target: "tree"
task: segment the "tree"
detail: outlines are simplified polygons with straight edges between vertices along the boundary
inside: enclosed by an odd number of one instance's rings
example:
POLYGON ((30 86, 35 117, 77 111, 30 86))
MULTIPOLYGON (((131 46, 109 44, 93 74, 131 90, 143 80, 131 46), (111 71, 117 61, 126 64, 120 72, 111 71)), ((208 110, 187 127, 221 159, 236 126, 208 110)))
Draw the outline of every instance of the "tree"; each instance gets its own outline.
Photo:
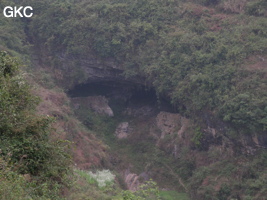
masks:
MULTIPOLYGON (((19 69, 19 63, 5 52, 0 52, 0 148, 0 159, 4 160, 9 168, 17 174, 25 174, 29 175, 35 184, 33 184, 37 189, 34 191, 42 196, 44 193, 43 188, 48 186, 51 187, 51 192, 57 193, 57 189, 64 183, 64 179, 70 170, 69 166, 70 162, 70 157, 66 147, 68 142, 51 138, 53 130, 52 131, 51 125, 53 121, 53 118, 46 116, 40 116, 35 113, 35 109, 39 101, 40 100, 31 93, 31 88, 24 78, 21 71, 19 69)), ((6 179, 5 174, 1 173, 1 177, 5 180, 6 179)))

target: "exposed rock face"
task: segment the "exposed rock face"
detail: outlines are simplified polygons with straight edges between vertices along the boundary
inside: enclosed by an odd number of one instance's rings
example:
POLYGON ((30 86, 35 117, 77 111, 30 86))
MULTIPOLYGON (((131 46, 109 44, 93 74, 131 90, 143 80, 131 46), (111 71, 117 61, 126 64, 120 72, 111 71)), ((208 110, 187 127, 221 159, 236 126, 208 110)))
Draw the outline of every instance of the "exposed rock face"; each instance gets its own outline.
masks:
POLYGON ((127 189, 132 191, 136 191, 142 182, 147 181, 149 180, 149 176, 147 172, 143 172, 139 175, 135 174, 136 173, 131 173, 129 169, 127 169, 124 173, 124 180, 127 186, 127 189))
POLYGON ((262 147, 267 149, 267 134, 262 134, 260 135, 254 134, 252 138, 252 139, 256 145, 258 147, 262 147))
POLYGON ((204 134, 201 140, 202 146, 202 150, 208 150, 213 145, 220 146, 221 149, 225 151, 232 152, 231 154, 237 153, 248 154, 246 155, 253 154, 260 148, 267 149, 267 130, 263 133, 245 134, 240 130, 235 130, 236 137, 230 137, 227 132, 231 129, 229 124, 224 123, 223 121, 215 117, 208 113, 205 113, 201 116, 204 120, 207 128, 202 130, 204 134))
POLYGON ((57 56, 62 67, 53 72, 58 82, 63 88, 70 89, 77 85, 82 83, 105 82, 117 82, 121 83, 126 82, 133 85, 142 84, 144 80, 139 77, 135 77, 134 79, 126 79, 123 73, 123 67, 118 65, 113 59, 106 59, 104 60, 88 53, 87 57, 75 56, 66 53, 62 53, 57 56), (76 69, 78 64, 78 70, 76 69))
POLYGON ((173 134, 176 133, 181 137, 185 131, 188 123, 188 119, 185 118, 178 114, 174 113, 164 112, 160 112, 157 116, 156 118, 157 126, 161 131, 161 135, 160 138, 162 139, 167 135, 173 134))
POLYGON ((114 114, 112 110, 109 106, 108 104, 108 100, 103 96, 90 96, 88 97, 82 97, 72 98, 71 100, 74 107, 74 109, 78 109, 82 106, 85 109, 91 109, 97 113, 100 114, 106 115, 111 117, 115 115, 114 114))
POLYGON ((125 174, 125 182, 127 186, 128 189, 132 191, 136 191, 139 185, 140 185, 140 181, 137 179, 139 178, 137 174, 131 173, 127 173, 129 174, 125 174))
POLYGON ((240 148, 242 153, 244 154, 251 155, 255 154, 255 153, 259 148, 266 149, 267 149, 267 135, 262 133, 263 134, 254 134, 248 135, 242 134, 240 138, 236 141, 234 141, 235 144, 239 144, 237 145, 243 148, 240 148))
POLYGON ((116 129, 115 134, 118 139, 120 139, 127 138, 129 134, 130 130, 129 132, 129 123, 127 122, 123 122, 119 124, 116 129))

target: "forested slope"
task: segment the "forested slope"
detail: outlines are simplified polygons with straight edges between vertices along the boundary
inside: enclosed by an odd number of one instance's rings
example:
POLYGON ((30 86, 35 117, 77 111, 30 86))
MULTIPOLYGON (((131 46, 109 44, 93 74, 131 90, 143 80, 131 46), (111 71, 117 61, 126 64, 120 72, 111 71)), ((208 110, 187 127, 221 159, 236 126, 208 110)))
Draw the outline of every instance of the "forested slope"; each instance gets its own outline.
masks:
MULTIPOLYGON (((49 55, 54 55, 53 60, 56 66, 60 68, 60 56, 74 58, 72 65, 74 69, 78 59, 86 58, 87 54, 93 54, 102 59, 112 59, 124 70, 124 74, 127 78, 137 76, 144 77, 149 86, 155 87, 159 95, 167 95, 176 106, 184 113, 189 116, 193 116, 200 111, 206 110, 212 112, 225 121, 231 123, 237 127, 242 127, 249 131, 262 131, 266 129, 266 70, 264 62, 262 67, 253 69, 253 63, 258 63, 265 60, 267 41, 266 1, 237 2, 223 1, 204 1, 200 3, 185 1, 112 1, 80 1, 66 2, 62 1, 35 3, 36 14, 29 25, 29 32, 37 43, 44 44, 49 55)), ((65 74, 62 76, 80 79, 73 74, 65 74)))
MULTIPOLYGON (((195 144, 190 151, 185 147, 184 156, 173 162, 175 170, 171 171, 185 183, 187 192, 194 199, 264 199, 266 195, 266 151, 267 105, 267 17, 267 0, 246 0, 242 1, 216 0, 187 1, 183 0, 134 0, 24 0, 19 2, 20 5, 31 5, 34 9, 34 17, 27 19, 10 19, 0 18, 0 48, 20 58, 20 62, 31 64, 30 73, 45 67, 46 80, 35 80, 52 83, 41 83, 48 88, 61 87, 67 91, 82 83, 90 83, 90 69, 80 66, 88 64, 93 65, 100 63, 103 71, 110 69, 105 64, 110 63, 119 73, 123 80, 155 90, 158 100, 165 99, 173 105, 173 109, 194 122, 194 136, 190 142, 195 144), (262 140, 252 155, 239 152, 230 153, 225 161, 209 154, 210 160, 206 166, 197 166, 188 156, 193 152, 199 152, 198 156, 203 155, 204 129, 214 128, 212 122, 220 123, 220 130, 225 138, 236 141, 243 136, 262 140), (234 181, 230 177, 236 177, 234 181)), ((51 118, 36 115, 37 99, 31 94, 31 90, 21 72, 16 70, 18 65, 15 60, 2 51, 0 61, 0 96, 1 170, 1 194, 6 195, 6 199, 30 196, 34 199, 59 198, 59 189, 69 184, 64 178, 70 172, 70 161, 63 144, 51 139, 53 131, 50 127, 51 118), (14 193, 6 192, 6 186, 15 188, 14 193), (29 174, 32 180, 27 181, 24 175, 29 174), (23 194, 24 188, 31 188, 23 194), (51 187, 56 189, 50 192, 51 187)), ((97 188, 95 184, 87 192, 76 191, 81 197, 94 194, 96 198, 112 199, 118 194, 118 190, 94 192, 97 188)), ((102 151, 98 154, 92 151, 98 163, 107 161, 101 158, 106 150, 101 144, 102 151)), ((98 122, 97 130, 105 129, 105 120, 99 122, 97 116, 91 122, 98 122)), ((55 117, 71 121, 68 115, 55 113, 55 117)), ((124 199, 138 198, 129 193, 125 193, 124 199)), ((10 1, 0 1, 1 8, 10 4, 10 1)), ((74 132, 68 136, 74 138, 82 132, 74 132)), ((12 5, 17 5, 19 1, 13 1, 12 5)), ((86 145, 93 145, 93 140, 86 145)))
POLYGON ((18 67, 17 59, 10 57, 6 52, 2 51, 0 53, 0 119, 0 161, 1 165, 0 170, 0 193, 1 199, 37 199, 58 198, 58 189, 67 184, 67 177, 70 171, 70 154, 67 147, 68 143, 65 141, 53 138, 53 130, 51 126, 53 118, 46 116, 41 116, 36 114, 36 107, 39 100, 36 96, 32 95, 31 87, 25 82, 25 77, 18 67))

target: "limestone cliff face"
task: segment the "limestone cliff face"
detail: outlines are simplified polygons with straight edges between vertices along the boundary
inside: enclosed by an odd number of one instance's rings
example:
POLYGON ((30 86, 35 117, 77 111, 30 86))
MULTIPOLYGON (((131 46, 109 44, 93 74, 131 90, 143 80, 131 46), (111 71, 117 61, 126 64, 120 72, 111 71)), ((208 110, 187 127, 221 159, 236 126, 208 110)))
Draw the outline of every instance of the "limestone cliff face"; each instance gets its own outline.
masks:
MULTIPOLYGON (((166 112, 165 110, 155 109, 156 106, 151 104, 142 104, 140 105, 134 105, 125 108, 123 114, 131 116, 132 121, 126 121, 124 120, 117 124, 117 129, 113 133, 118 139, 133 141, 148 136, 143 134, 140 130, 149 130, 144 134, 148 134, 154 137, 153 144, 161 149, 175 160, 181 160, 185 158, 193 161, 196 168, 203 166, 209 167, 218 160, 225 160, 243 155, 255 155, 258 149, 267 149, 267 134, 258 133, 246 134, 239 133, 236 129, 234 135, 228 134, 231 129, 231 125, 225 123, 207 111, 199 114, 198 117, 202 123, 197 123, 177 113, 166 112)), ((127 81, 123 75, 123 67, 118 65, 112 60, 108 59, 104 61, 92 55, 88 55, 88 58, 76 58, 68 56, 58 56, 61 67, 53 72, 60 85, 66 89, 70 89, 80 84, 106 83, 102 85, 116 85, 108 88, 108 93, 104 94, 85 97, 76 97, 72 99, 73 108, 77 109, 81 106, 101 115, 114 116, 113 109, 109 106, 108 97, 122 99, 126 102, 131 98, 132 94, 131 88, 138 86, 145 86, 144 81, 139 77, 127 81)), ((135 172, 126 171, 128 162, 122 170, 122 175, 129 190, 136 190, 143 180, 142 177, 135 172)), ((90 158, 90 162, 83 160, 75 162, 82 163, 81 167, 85 169, 90 167, 94 163, 100 163, 96 155, 94 158, 90 158)), ((143 170, 149 178, 153 178, 153 174, 144 166, 143 170)), ((84 139, 80 139, 77 146, 84 146, 84 139)), ((82 158, 82 151, 79 151, 78 157, 82 158)), ((94 149, 94 144, 87 142, 94 149)))
MULTIPOLYGON (((209 151, 215 148, 222 152, 226 152, 232 155, 236 153, 249 154, 254 154, 258 149, 267 148, 267 134, 258 133, 248 134, 243 134, 235 130, 236 136, 233 137, 228 134, 231 126, 216 118, 207 112, 204 112, 198 116, 203 122, 200 127, 201 137, 196 141, 192 142, 195 136, 194 123, 177 113, 171 113, 160 111, 155 115, 154 113, 154 120, 156 124, 156 128, 160 133, 157 144, 162 146, 167 149, 171 153, 178 157, 179 146, 183 145, 192 147, 199 151, 209 151), (163 144, 162 139, 163 141, 166 136, 176 134, 180 139, 179 145, 174 142, 163 144), (201 145, 197 145, 193 142, 199 142, 201 145)), ((102 82, 109 85, 115 85, 113 89, 107 95, 114 93, 122 99, 125 95, 126 102, 130 97, 132 92, 128 89, 137 86, 144 85, 143 80, 139 77, 127 81, 123 75, 123 67, 116 64, 114 60, 108 59, 104 61, 90 54, 87 58, 76 58, 65 55, 57 57, 61 64, 62 76, 58 79, 65 88, 71 88, 82 83, 88 84, 97 82, 100 83, 102 82)), ((73 105, 75 104, 74 108, 81 104, 97 113, 111 116, 115 115, 109 105, 103 94, 102 97, 96 97, 72 98, 73 105)), ((124 113, 136 118, 147 115, 150 118, 152 107, 148 105, 143 105, 142 108, 126 108, 124 113)), ((129 122, 122 122, 117 128, 115 135, 119 138, 127 138, 133 133, 128 130, 129 122)))
POLYGON ((223 149, 227 149, 233 152, 245 154, 250 155, 248 154, 253 154, 259 149, 267 149, 267 132, 258 132, 256 131, 252 133, 245 133, 239 129, 235 129, 229 124, 224 123, 223 121, 211 115, 210 113, 206 112, 201 115, 204 123, 203 132, 203 136, 202 141, 204 150, 208 150, 210 147, 210 145, 221 145, 223 149))
MULTIPOLYGON (((162 149, 170 155, 177 159, 182 156, 184 156, 183 148, 188 148, 189 152, 188 156, 196 157, 196 166, 209 165, 209 159, 208 155, 214 152, 218 153, 223 158, 231 157, 239 155, 254 155, 258 150, 267 148, 266 142, 267 138, 262 134, 250 134, 245 135, 240 133, 235 137, 229 137, 227 133, 229 127, 225 124, 217 119, 209 119, 207 124, 200 127, 193 121, 177 113, 172 113, 164 111, 160 111, 149 116, 145 115, 144 113, 137 116, 136 113, 143 113, 137 110, 134 112, 125 112, 129 115, 133 116, 138 120, 134 120, 135 126, 131 131, 127 131, 130 123, 126 122, 121 123, 118 127, 115 134, 119 138, 129 138, 129 139, 138 133, 138 129, 143 129, 145 125, 151 131, 148 133, 156 139, 155 145, 162 149), (144 117, 147 122, 144 126, 143 122, 144 117), (200 152, 207 152, 207 154, 203 154, 200 152)), ((129 111, 128 107, 125 111, 129 111)))
POLYGON ((161 134, 160 138, 162 139, 167 135, 174 134, 174 133, 178 135, 181 138, 186 130, 187 126, 188 126, 189 120, 181 115, 176 113, 161 112, 157 115, 156 119, 157 123, 157 127, 161 130, 161 134))
MULTIPOLYGON (((57 56, 61 64, 62 76, 58 79, 66 88, 72 88, 81 83, 91 84, 89 83, 100 82, 107 83, 110 85, 116 85, 113 89, 118 91, 120 98, 123 98, 124 94, 126 95, 127 88, 131 88, 137 86, 144 85, 144 80, 140 77, 135 77, 134 79, 128 80, 123 76, 123 67, 118 65, 114 60, 110 59, 102 60, 93 55, 90 55, 86 58, 77 58, 65 55, 57 56)), ((238 133, 238 130, 236 130, 238 137, 231 138, 228 133, 230 125, 225 123, 211 115, 209 112, 205 113, 199 114, 199 118, 201 118, 205 124, 201 127, 203 134, 201 138, 202 150, 208 150, 213 145, 222 145, 223 148, 230 148, 232 152, 237 151, 236 145, 238 146, 240 151, 247 154, 251 154, 260 148, 267 148, 267 134, 259 133, 255 133, 247 135, 238 133)), ((181 138, 185 130, 185 126, 182 126, 181 123, 185 124, 188 123, 187 119, 179 115, 160 112, 156 119, 158 128, 161 130, 161 139, 175 130, 181 138), (175 125, 175 121, 180 123, 175 125)), ((101 105, 104 101, 101 100, 97 102, 90 97, 85 101, 92 102, 87 105, 96 112, 113 116, 111 108, 106 106, 105 103, 101 105)), ((143 106, 143 110, 139 109, 128 108, 124 113, 137 117, 143 113, 150 113, 150 106, 143 106)), ((131 96, 129 91, 125 100, 131 96)), ((120 136, 118 137, 126 137, 126 134, 120 136)))
MULTIPOLYGON (((72 88, 80 83, 86 83, 88 84, 96 82, 101 82, 115 85, 114 90, 118 89, 120 98, 123 98, 124 94, 126 95, 127 88, 131 88, 137 85, 143 85, 143 82, 139 76, 134 79, 126 80, 123 74, 123 68, 110 59, 104 61, 92 55, 88 55, 88 57, 77 60, 78 59, 70 56, 58 56, 59 59, 62 65, 61 72, 62 76, 58 79, 66 88, 72 88), (73 66, 74 61, 77 65, 73 66)), ((230 126, 208 113, 199 114, 205 124, 202 128, 203 135, 201 138, 202 150, 207 150, 214 145, 221 145, 223 149, 230 148, 230 152, 237 151, 237 146, 244 154, 251 154, 260 148, 267 148, 267 134, 255 133, 249 135, 239 134, 236 130, 238 137, 233 138, 229 137, 227 132, 230 126)), ((163 138, 167 135, 176 131, 181 138, 185 130, 185 125, 180 124, 187 124, 188 120, 179 115, 175 114, 160 112, 156 119, 158 128, 161 130, 161 138, 163 138)), ((86 97, 82 102, 89 108, 100 114, 105 114, 109 116, 113 116, 113 111, 108 105, 107 100, 104 100, 105 96, 101 97, 86 97)), ((127 114, 137 117, 143 113, 150 113, 150 106, 143 106, 142 110, 140 109, 127 108, 125 112, 127 114)), ((125 139, 127 135, 124 130, 124 133, 116 134, 125 139)), ((77 98, 73 98, 73 102, 78 105, 77 102, 82 99, 77 98)), ((127 96, 132 96, 128 91, 127 96)))
POLYGON ((124 82, 127 84, 133 85, 138 84, 142 84, 144 80, 139 77, 132 78, 127 80, 123 74, 123 67, 118 64, 112 59, 107 59, 103 60, 94 55, 88 55, 86 58, 82 57, 82 58, 69 55, 63 53, 57 56, 57 61, 60 67, 57 67, 57 69, 50 69, 54 71, 55 77, 58 82, 62 87, 66 89, 70 89, 79 84, 84 83, 82 84, 97 82, 124 82))
MULTIPOLYGON (((162 140, 168 135, 177 135, 180 145, 190 145, 193 151, 195 149, 198 151, 213 151, 216 147, 222 154, 226 153, 232 156, 239 154, 249 155, 253 155, 258 149, 267 149, 267 135, 258 133, 248 134, 244 134, 236 132, 236 137, 230 137, 227 131, 231 131, 229 125, 225 124, 221 121, 217 119, 209 120, 209 123, 208 123, 197 131, 194 127, 196 127, 194 123, 188 119, 178 114, 171 113, 165 112, 161 112, 156 116, 157 126, 161 131, 160 140, 162 140), (195 137, 199 134, 198 138, 195 137)), ((177 157, 177 149, 179 145, 172 141, 172 153, 177 157)), ((170 144, 165 144, 167 148, 170 148, 170 144)))

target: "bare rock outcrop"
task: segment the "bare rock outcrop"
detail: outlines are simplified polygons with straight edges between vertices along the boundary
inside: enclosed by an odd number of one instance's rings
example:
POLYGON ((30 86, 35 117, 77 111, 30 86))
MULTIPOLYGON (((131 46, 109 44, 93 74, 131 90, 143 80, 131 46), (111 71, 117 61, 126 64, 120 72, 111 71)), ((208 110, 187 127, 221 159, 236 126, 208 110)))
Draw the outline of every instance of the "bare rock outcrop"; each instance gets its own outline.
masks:
POLYGON ((163 111, 159 113, 156 118, 157 127, 161 130, 161 134, 160 138, 162 139, 167 135, 173 134, 175 133, 182 137, 182 136, 186 130, 187 125, 189 120, 187 118, 183 117, 179 114, 175 113, 163 112, 163 111))
POLYGON ((129 127, 129 123, 127 122, 123 122, 119 124, 116 129, 115 134, 118 139, 120 139, 127 138, 129 134, 130 130, 129 127))
POLYGON ((124 173, 124 180, 127 186, 127 189, 132 191, 136 191, 141 184, 145 181, 148 181, 149 179, 149 174, 147 172, 143 172, 139 175, 135 174, 136 173, 131 173, 129 169, 127 169, 124 173))
POLYGON ((127 186, 128 189, 132 191, 136 191, 137 190, 139 185, 140 185, 140 182, 138 178, 139 178, 137 174, 131 173, 127 173, 129 174, 125 175, 125 182, 127 186))

